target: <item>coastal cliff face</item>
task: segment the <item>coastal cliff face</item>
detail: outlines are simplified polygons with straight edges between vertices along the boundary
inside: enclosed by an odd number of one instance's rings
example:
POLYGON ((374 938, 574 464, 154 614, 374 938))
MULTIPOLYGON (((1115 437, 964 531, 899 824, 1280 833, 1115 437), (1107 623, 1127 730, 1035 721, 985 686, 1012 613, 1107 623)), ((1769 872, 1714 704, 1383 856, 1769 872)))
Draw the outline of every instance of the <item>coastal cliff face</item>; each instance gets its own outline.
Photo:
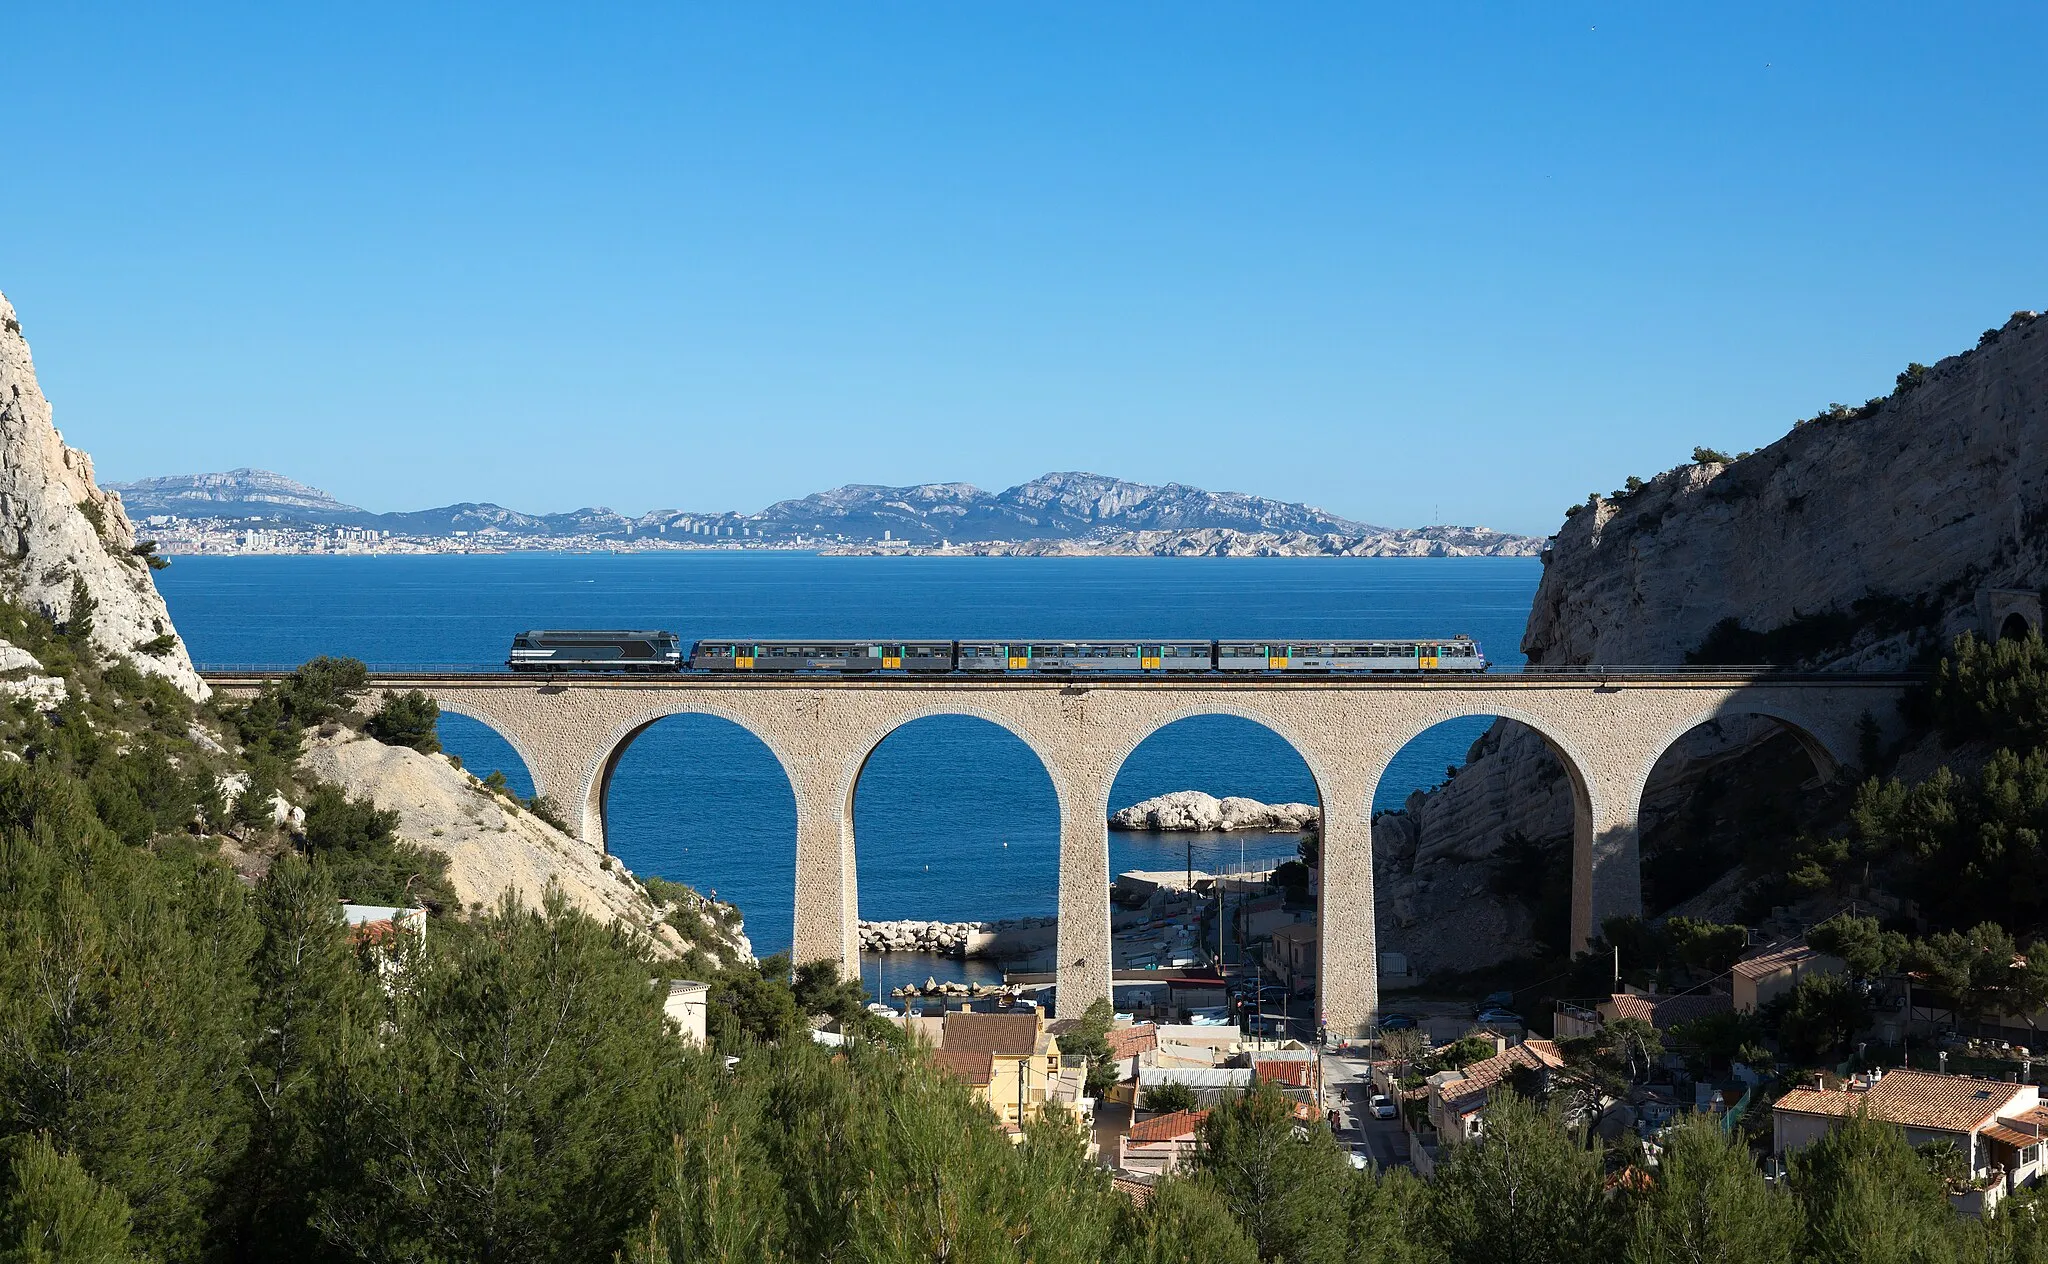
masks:
MULTIPOLYGON (((1532 662, 1555 665, 1765 661, 1868 668, 1900 667, 1964 631, 1987 632, 1987 591, 2017 590, 2022 606, 2048 582, 2048 321, 2021 312, 1976 347, 1909 376, 1892 395, 1856 409, 1833 409, 1741 460, 1683 464, 1618 497, 1593 499, 1569 512, 1549 551, 1522 645, 1532 662)), ((1417 972, 1472 969, 1538 951, 1530 876, 1570 847, 1573 807, 1562 769, 1536 733, 1501 720, 1475 745, 1455 778, 1374 821, 1374 852, 1382 947, 1407 953, 1417 972)), ((1719 791, 1761 781, 1787 740, 1774 724, 1737 717, 1687 734, 1658 767, 1641 805, 1646 873, 1654 868, 1656 842, 1708 783, 1719 791)), ((1647 884, 1646 911, 1731 916, 1743 884, 1727 879, 1702 892, 1647 884)))
POLYGON ((1977 594, 1984 588, 2041 588, 2048 570, 2048 321, 2018 315, 1969 353, 1943 359, 1865 416, 1818 417, 1761 451, 1734 463, 1681 465, 1620 500, 1592 501, 1568 517, 1555 539, 1522 644, 1535 663, 1675 664, 1700 649, 1720 622, 1737 615, 1752 634, 1810 627, 1811 637, 1789 637, 1786 656, 1878 666, 1900 664, 1928 643, 1978 626, 1977 594), (1833 641, 1819 619, 1843 615, 1858 628, 1845 640, 1833 641), (1817 652, 1800 656, 1803 640, 1817 652))
POLYGON ((28 345, 12 305, 0 294, 0 588, 12 600, 64 622, 73 616, 74 580, 81 581, 97 607, 92 612, 92 642, 107 655, 166 678, 193 699, 204 699, 210 692, 194 670, 182 640, 161 641, 175 633, 144 559, 133 551, 138 541, 118 496, 96 486, 89 456, 65 445, 53 425, 50 405, 39 389, 28 345))

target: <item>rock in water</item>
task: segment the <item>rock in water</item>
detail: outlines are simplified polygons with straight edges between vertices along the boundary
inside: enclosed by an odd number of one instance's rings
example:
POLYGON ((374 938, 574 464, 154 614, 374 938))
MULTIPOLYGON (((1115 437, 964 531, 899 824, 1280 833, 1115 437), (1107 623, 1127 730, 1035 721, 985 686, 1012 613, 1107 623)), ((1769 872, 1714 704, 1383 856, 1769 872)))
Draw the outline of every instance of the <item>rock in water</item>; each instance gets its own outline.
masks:
POLYGON ((0 294, 0 555, 12 561, 0 578, 7 599, 39 609, 60 622, 73 617, 73 580, 80 580, 93 601, 92 642, 107 655, 166 678, 195 701, 208 696, 156 590, 119 497, 96 486, 89 456, 65 445, 53 425, 50 405, 39 390, 31 355, 12 305, 0 294), (174 638, 159 650, 160 638, 174 638))
POLYGON ((1222 832, 1252 831, 1301 832, 1317 828, 1320 812, 1315 805, 1296 803, 1270 804, 1243 797, 1216 798, 1200 791, 1180 791, 1148 799, 1112 814, 1110 822, 1112 828, 1129 831, 1222 832))

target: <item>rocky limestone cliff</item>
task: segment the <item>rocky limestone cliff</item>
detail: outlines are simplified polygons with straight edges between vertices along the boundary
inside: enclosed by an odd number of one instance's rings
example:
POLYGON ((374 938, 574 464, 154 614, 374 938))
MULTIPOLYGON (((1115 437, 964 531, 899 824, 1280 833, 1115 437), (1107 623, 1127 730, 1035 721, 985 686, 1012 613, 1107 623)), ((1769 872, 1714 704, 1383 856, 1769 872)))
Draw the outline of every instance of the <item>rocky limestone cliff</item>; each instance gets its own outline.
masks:
MULTIPOLYGON (((300 764, 306 772, 400 815, 398 836, 411 843, 440 852, 449 858, 448 877, 462 906, 472 912, 493 907, 504 892, 513 891, 525 906, 537 908, 549 883, 558 885, 571 905, 600 920, 623 922, 647 933, 664 956, 680 957, 688 946, 647 891, 616 861, 514 806, 442 755, 425 755, 405 747, 388 746, 341 728, 310 738, 300 764)), ((727 934, 719 955, 728 959, 752 957, 742 933, 727 934)))
POLYGON ((1812 660, 1898 665, 1930 642, 1978 626, 1977 595, 1982 588, 2040 588, 2048 573, 2048 323, 2025 314, 1988 333, 1978 349, 1933 364, 1915 386, 1898 391, 1859 417, 1854 410, 1805 422, 1770 447, 1732 463, 1680 465, 1619 500, 1600 498, 1571 513, 1556 536, 1522 644, 1532 661, 1546 663, 1673 663, 1700 649, 1718 623, 1735 616, 1753 633, 1768 633, 1834 613, 1863 626, 1852 640, 1833 645, 1817 625, 1812 660))
MULTIPOLYGON (((1593 499, 1570 512, 1549 551, 1522 646, 1532 661, 1547 664, 1676 664, 1701 651, 1711 661, 1777 661, 1864 667, 1900 666, 1965 630, 1985 631, 1982 594, 1991 589, 2040 590, 2048 578, 2048 322, 2024 312, 1986 335, 1978 347, 1913 375, 1893 395, 1855 409, 1833 409, 1742 460, 1682 465, 1619 497, 1593 499)), ((1562 770, 1536 734, 1504 720, 1479 739, 1455 779, 1374 821, 1374 849, 1382 948, 1406 952, 1418 972, 1472 969, 1538 949, 1526 891, 1514 889, 1516 852, 1569 847, 1572 805, 1562 770)), ((1783 736, 1768 722, 1735 718, 1689 733, 1653 775, 1641 812, 1648 871, 1657 838, 1695 801, 1693 791, 1783 736)), ((1719 883, 1685 911, 1727 917, 1740 901, 1741 883, 1719 883)), ((1689 892, 1649 886, 1646 907, 1652 915, 1686 902, 1689 892)))
POLYGON ((158 638, 174 634, 166 608, 153 583, 148 566, 134 551, 137 540, 119 497, 95 485, 90 457, 65 445, 53 425, 50 405, 39 389, 28 345, 11 303, 0 294, 0 588, 10 600, 39 609, 60 622, 71 617, 74 580, 81 580, 95 603, 92 641, 108 655, 167 678, 190 697, 203 700, 210 692, 194 670, 182 640, 163 647, 158 638))

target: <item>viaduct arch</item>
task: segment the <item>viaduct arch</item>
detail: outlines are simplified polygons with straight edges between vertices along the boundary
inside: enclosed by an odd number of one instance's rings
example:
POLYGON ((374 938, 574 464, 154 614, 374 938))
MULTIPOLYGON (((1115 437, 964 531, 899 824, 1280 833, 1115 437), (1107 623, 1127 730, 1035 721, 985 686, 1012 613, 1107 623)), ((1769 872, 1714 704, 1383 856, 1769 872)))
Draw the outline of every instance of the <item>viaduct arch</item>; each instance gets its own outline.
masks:
MULTIPOLYGON (((1071 1016, 1111 989, 1107 815, 1112 782, 1127 758, 1148 735, 1196 715, 1229 714, 1262 725, 1289 743, 1307 764, 1323 806, 1317 1005, 1332 1036, 1360 1034, 1379 1007, 1370 818, 1373 792, 1392 758, 1408 741, 1439 722, 1469 716, 1510 717, 1539 733, 1568 771, 1575 797, 1572 938, 1583 946, 1605 918, 1642 912, 1637 814, 1657 757, 1688 730, 1721 716, 1766 715, 1797 733, 1824 772, 1849 765, 1862 716, 1889 717, 1908 680, 1894 676, 1782 676, 1717 673, 1533 674, 1464 678, 1174 680, 726 678, 576 678, 548 681, 509 675, 373 675, 374 689, 417 689, 498 731, 525 761, 537 789, 565 805, 578 838, 604 847, 604 791, 621 752, 642 729, 673 714, 708 713, 740 726, 767 746, 789 779, 797 807, 795 960, 834 959, 849 973, 858 966, 853 794, 861 769, 880 742, 902 725, 935 715, 972 715, 1012 732, 1039 758, 1053 784, 1060 813, 1057 1009, 1071 1016)), ((255 691, 268 676, 217 674, 208 683, 231 696, 255 691)))

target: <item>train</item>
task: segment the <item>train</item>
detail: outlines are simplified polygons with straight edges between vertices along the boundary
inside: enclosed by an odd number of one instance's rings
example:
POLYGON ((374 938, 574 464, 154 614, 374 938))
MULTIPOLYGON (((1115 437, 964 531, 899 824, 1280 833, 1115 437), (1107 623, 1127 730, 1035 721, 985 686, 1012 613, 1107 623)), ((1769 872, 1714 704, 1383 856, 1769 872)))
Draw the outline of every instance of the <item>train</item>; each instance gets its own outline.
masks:
POLYGON ((506 664, 513 672, 567 672, 886 675, 1140 675, 1221 674, 1473 673, 1488 670, 1483 650, 1473 638, 1288 641, 1234 640, 755 640, 743 638, 704 638, 693 643, 686 654, 674 632, 630 630, 530 630, 516 634, 506 664))

